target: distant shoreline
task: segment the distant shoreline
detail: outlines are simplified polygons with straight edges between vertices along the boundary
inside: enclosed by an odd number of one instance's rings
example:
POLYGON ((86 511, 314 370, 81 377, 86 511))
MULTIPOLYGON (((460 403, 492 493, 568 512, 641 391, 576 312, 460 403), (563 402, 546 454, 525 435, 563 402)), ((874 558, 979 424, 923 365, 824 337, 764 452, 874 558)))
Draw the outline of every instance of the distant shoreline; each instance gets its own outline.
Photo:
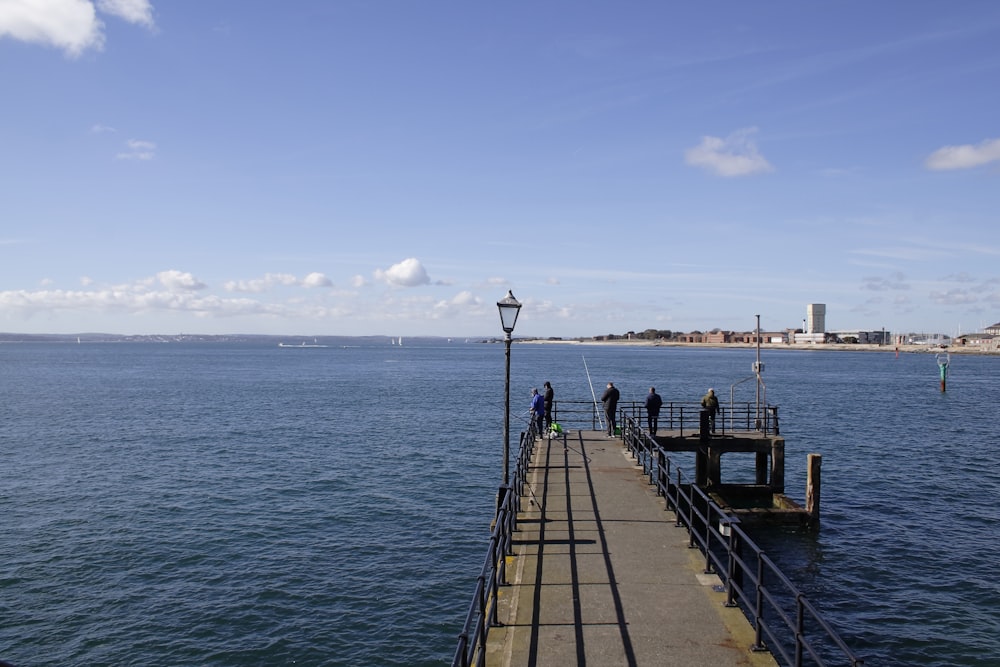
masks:
MULTIPOLYGON (((836 343, 811 343, 805 344, 761 343, 760 348, 764 350, 791 350, 807 352, 812 351, 854 351, 894 353, 937 353, 974 354, 991 356, 1000 354, 1000 350, 951 346, 944 348, 932 345, 892 345, 836 343)), ((537 339, 525 338, 521 339, 515 338, 514 342, 520 344, 568 344, 586 346, 674 347, 679 348, 730 349, 757 349, 756 344, 740 343, 690 343, 666 341, 635 340, 537 339)))
MULTIPOLYGON (((275 345, 282 342, 287 347, 295 347, 304 342, 337 346, 344 344, 390 344, 394 337, 379 335, 357 336, 326 335, 220 334, 125 335, 97 333, 69 334, 17 334, 0 332, 0 345, 24 343, 94 344, 102 343, 254 343, 275 345)), ((763 350, 884 352, 893 353, 948 353, 993 356, 1000 355, 1000 349, 996 345, 986 348, 971 346, 952 346, 945 348, 932 345, 893 345, 834 343, 760 343, 763 350)), ((546 338, 514 337, 513 342, 522 345, 530 344, 545 345, 558 344, 597 347, 651 347, 713 349, 756 349, 756 343, 701 343, 640 339, 601 340, 588 338, 546 338)), ((486 343, 502 343, 503 339, 495 337, 460 337, 467 342, 486 343)), ((412 341, 453 341, 447 336, 414 336, 406 337, 412 341)))

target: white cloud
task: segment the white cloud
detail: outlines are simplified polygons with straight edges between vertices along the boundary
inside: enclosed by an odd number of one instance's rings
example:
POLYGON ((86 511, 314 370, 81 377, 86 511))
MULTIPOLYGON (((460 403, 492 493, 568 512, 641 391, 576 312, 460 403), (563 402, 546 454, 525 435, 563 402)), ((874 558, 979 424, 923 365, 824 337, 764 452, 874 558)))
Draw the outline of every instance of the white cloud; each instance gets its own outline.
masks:
POLYGON ((723 177, 735 177, 770 171, 774 169, 758 151, 750 136, 757 131, 757 128, 745 128, 735 132, 725 139, 712 136, 703 136, 701 144, 685 151, 685 160, 687 164, 705 169, 723 177))
POLYGON ((116 159, 152 160, 155 156, 156 143, 142 140, 129 139, 126 143, 128 147, 128 151, 121 152, 116 155, 116 159))
POLYGON ((89 0, 3 0, 0 4, 0 37, 10 37, 19 41, 53 47, 63 50, 69 57, 78 57, 87 49, 102 50, 105 42, 104 23, 97 17, 97 10, 125 20, 131 23, 153 28, 152 6, 148 0, 98 0, 97 6, 89 0))
POLYGON ((357 288, 361 288, 367 285, 368 283, 364 276, 359 274, 352 277, 351 282, 352 287, 357 288))
POLYGON ((303 286, 308 288, 323 287, 331 287, 333 284, 331 280, 322 273, 314 272, 309 274, 303 279, 302 284, 303 286))
POLYGON ((466 306, 479 305, 482 301, 468 290, 460 292, 450 299, 447 303, 452 306, 466 306))
POLYGON ((966 169, 980 166, 992 162, 1000 160, 1000 139, 988 139, 976 145, 945 146, 933 152, 925 161, 925 166, 932 170, 945 170, 966 169))
POLYGON ((375 271, 375 278, 392 286, 407 287, 412 287, 430 283, 430 278, 421 263, 416 258, 408 258, 384 270, 379 269, 375 271))
POLYGON ((295 275, 282 273, 268 273, 262 278, 250 280, 228 281, 224 283, 223 287, 227 292, 262 293, 275 286, 283 286, 287 287, 300 286, 308 288, 321 287, 330 287, 334 284, 324 273, 314 272, 300 280, 295 275))
POLYGON ((169 270, 156 273, 156 278, 158 282, 172 292, 195 291, 205 289, 206 285, 197 280, 192 274, 175 270, 169 270))
POLYGON ((271 273, 267 273, 263 278, 251 280, 239 281, 228 281, 222 286, 226 291, 235 292, 261 293, 275 285, 280 285, 291 286, 298 283, 298 279, 293 275, 289 274, 271 273))
POLYGON ((93 316, 103 313, 124 313, 132 315, 163 313, 185 313, 199 318, 218 317, 264 316, 285 318, 301 313, 301 307, 295 309, 288 303, 269 303, 247 298, 225 298, 201 292, 208 287, 190 273, 177 270, 167 270, 130 284, 97 287, 88 279, 83 281, 85 288, 77 290, 49 289, 0 291, 0 312, 10 317, 15 316, 27 319, 36 316, 52 316, 58 313, 73 313, 72 317, 81 316, 93 316))
POLYGON ((0 37, 9 36, 17 40, 32 43, 37 43, 62 49, 71 57, 79 56, 83 51, 91 48, 100 50, 104 45, 103 23, 97 18, 93 4, 85 0, 8 0, 0 4, 0 37))
POLYGON ((153 13, 153 8, 148 0, 97 0, 97 7, 101 12, 113 15, 130 23, 142 25, 148 28, 154 28, 153 13))
POLYGON ((99 123, 95 123, 95 124, 91 126, 90 131, 93 134, 113 133, 117 130, 113 127, 104 125, 99 123))

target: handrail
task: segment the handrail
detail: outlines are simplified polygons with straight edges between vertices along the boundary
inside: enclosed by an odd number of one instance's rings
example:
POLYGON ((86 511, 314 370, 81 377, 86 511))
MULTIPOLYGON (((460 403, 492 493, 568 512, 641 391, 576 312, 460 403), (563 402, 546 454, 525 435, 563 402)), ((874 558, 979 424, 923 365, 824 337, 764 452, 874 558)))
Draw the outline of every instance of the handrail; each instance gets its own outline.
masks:
MULTIPOLYGON (((739 606, 755 629, 754 650, 767 650, 790 666, 803 667, 803 652, 808 653, 819 667, 829 664, 823 658, 831 653, 831 643, 849 659, 852 667, 860 667, 864 664, 778 568, 739 526, 738 518, 727 515, 696 485, 684 482, 682 472, 652 438, 642 430, 635 415, 644 414, 640 404, 619 404, 622 414, 623 440, 642 465, 657 493, 665 497, 667 509, 674 509, 678 526, 685 526, 689 533, 690 546, 699 548, 706 557, 705 572, 717 572, 725 584, 728 606, 739 606), (781 604, 789 599, 794 600, 796 607, 794 617, 785 611, 781 604), (765 580, 776 579, 780 587, 766 585, 765 580), (793 646, 791 651, 786 647, 791 639, 793 646), (671 480, 672 470, 676 475, 676 482, 671 480), (724 525, 728 536, 721 532, 724 525)), ((497 514, 491 535, 487 555, 475 589, 452 663, 453 667, 485 666, 487 638, 491 627, 498 627, 497 604, 499 587, 506 585, 506 557, 512 554, 512 541, 537 434, 532 422, 526 431, 522 432, 511 487, 501 487, 497 514)), ((665 421, 661 410, 660 427, 667 429, 674 423, 683 430, 683 423, 697 424, 692 406, 672 403, 676 417, 665 421)), ((768 406, 763 426, 777 432, 777 407, 768 406)), ((563 401, 563 415, 573 414, 573 402, 563 401)), ((745 408, 746 424, 754 424, 749 402, 745 408)), ((581 401, 590 408, 588 413, 596 420, 595 406, 581 401)), ((580 422, 566 422, 569 427, 580 422)), ((553 420, 557 420, 554 405, 553 420)))
MULTIPOLYGON (((735 433, 763 433, 771 435, 779 435, 778 406, 768 405, 763 406, 763 420, 758 417, 756 404, 752 402, 731 402, 729 406, 720 405, 719 415, 716 421, 720 434, 735 433)), ((700 427, 700 415, 702 408, 699 402, 687 402, 669 401, 662 404, 657 427, 662 431, 678 431, 680 436, 697 432, 700 427)), ((564 427, 586 430, 597 430, 599 426, 598 412, 600 408, 591 402, 579 400, 563 400, 553 402, 553 420, 564 427)), ((643 423, 647 414, 642 401, 619 401, 618 412, 624 417, 630 417, 643 423)))
POLYGON ((531 458, 534 450, 537 433, 533 423, 521 433, 516 463, 513 475, 513 482, 509 487, 501 485, 498 495, 498 510, 491 533, 487 555, 476 586, 452 663, 453 667, 485 666, 487 640, 490 628, 500 626, 497 616, 498 591, 500 587, 506 585, 506 557, 512 554, 512 538, 517 526, 517 515, 521 508, 521 501, 531 458))
POLYGON ((756 631, 752 650, 768 651, 785 665, 792 667, 814 664, 822 667, 846 659, 852 667, 861 667, 865 662, 853 653, 837 632, 742 528, 738 517, 726 514, 697 484, 686 482, 681 470, 653 438, 643 431, 636 420, 626 417, 623 433, 625 445, 639 461, 657 493, 666 499, 666 509, 675 511, 677 525, 685 527, 689 534, 689 546, 700 549, 705 558, 705 573, 717 573, 725 586, 727 606, 739 606, 756 631), (806 653, 813 662, 803 661, 806 653))

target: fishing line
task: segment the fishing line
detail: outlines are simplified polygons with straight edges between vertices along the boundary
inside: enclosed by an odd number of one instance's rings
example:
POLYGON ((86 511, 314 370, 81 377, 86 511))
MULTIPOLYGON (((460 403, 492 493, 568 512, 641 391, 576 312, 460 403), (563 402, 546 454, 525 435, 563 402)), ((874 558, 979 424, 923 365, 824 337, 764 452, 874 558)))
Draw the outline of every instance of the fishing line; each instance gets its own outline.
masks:
POLYGON ((602 417, 602 410, 597 408, 597 398, 592 383, 591 378, 585 357, 582 355, 584 365, 593 399, 594 404, 599 423, 603 431, 605 427, 602 417))

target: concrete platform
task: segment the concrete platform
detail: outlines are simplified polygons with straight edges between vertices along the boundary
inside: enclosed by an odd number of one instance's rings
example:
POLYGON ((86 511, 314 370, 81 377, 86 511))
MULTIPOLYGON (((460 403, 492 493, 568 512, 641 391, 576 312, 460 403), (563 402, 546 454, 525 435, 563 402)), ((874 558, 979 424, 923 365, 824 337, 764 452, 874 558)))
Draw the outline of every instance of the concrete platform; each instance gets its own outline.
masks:
POLYGON ((652 488, 619 439, 609 439, 600 431, 571 431, 559 439, 541 441, 536 450, 514 541, 514 553, 508 568, 510 585, 500 590, 499 619, 505 625, 490 630, 486 663, 489 667, 549 665, 642 666, 776 666, 771 654, 750 652, 754 631, 739 609, 725 607, 717 576, 703 574, 704 561, 698 550, 688 548, 688 535, 652 488))

